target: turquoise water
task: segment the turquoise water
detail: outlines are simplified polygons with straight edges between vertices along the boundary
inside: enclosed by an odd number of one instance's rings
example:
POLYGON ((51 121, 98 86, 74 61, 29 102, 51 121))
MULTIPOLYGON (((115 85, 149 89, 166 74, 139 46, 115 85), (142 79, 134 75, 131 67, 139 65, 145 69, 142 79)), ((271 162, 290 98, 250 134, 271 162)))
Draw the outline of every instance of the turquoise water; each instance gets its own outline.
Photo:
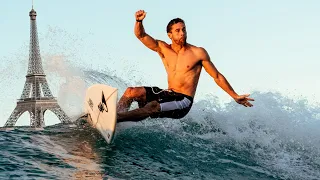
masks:
MULTIPOLYGON (((71 127, 59 124, 46 127, 41 131, 31 131, 22 127, 15 130, 0 132, 0 179, 158 179, 298 179, 320 179, 320 107, 308 105, 306 101, 294 101, 275 93, 266 93, 254 92, 251 96, 256 99, 254 108, 250 109, 242 107, 232 102, 222 107, 212 98, 196 102, 188 115, 181 120, 163 119, 149 119, 136 123, 129 122, 118 124, 114 142, 110 145, 106 144, 100 135, 93 129, 84 125, 71 127)), ((119 79, 107 75, 90 72, 91 82, 108 83, 119 83, 119 79)))

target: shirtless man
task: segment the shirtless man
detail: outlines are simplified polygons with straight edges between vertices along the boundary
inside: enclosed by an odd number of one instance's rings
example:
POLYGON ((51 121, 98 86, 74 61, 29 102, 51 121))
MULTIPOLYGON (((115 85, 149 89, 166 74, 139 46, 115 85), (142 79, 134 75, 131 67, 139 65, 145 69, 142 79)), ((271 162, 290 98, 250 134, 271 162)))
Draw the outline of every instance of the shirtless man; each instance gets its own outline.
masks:
POLYGON ((146 16, 146 12, 142 10, 138 10, 135 15, 136 20, 134 30, 136 37, 148 48, 158 53, 161 58, 168 76, 168 89, 161 89, 157 87, 131 87, 127 88, 117 105, 118 112, 117 116, 118 122, 131 121, 139 121, 149 117, 153 118, 162 117, 177 119, 184 117, 189 111, 193 103, 193 99, 195 95, 202 66, 208 74, 213 78, 216 83, 238 103, 243 105, 246 107, 250 107, 253 105, 248 101, 254 101, 254 99, 249 98, 249 94, 239 95, 235 92, 224 76, 219 72, 211 61, 207 51, 203 48, 192 45, 186 42, 187 36, 186 27, 184 21, 179 18, 172 19, 167 26, 167 35, 172 40, 172 44, 168 44, 163 41, 155 39, 145 32, 142 22, 146 16), (130 106, 133 101, 138 102, 139 108, 129 111, 130 106))

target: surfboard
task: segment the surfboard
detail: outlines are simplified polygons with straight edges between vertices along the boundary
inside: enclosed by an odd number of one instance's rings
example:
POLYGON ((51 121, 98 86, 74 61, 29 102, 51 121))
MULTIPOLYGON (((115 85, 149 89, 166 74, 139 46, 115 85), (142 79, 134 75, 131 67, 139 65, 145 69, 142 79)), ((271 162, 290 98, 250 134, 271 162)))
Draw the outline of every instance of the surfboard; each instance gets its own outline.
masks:
POLYGON ((116 106, 117 101, 118 89, 111 86, 106 85, 102 84, 94 84, 87 89, 86 92, 84 104, 84 112, 88 115, 87 120, 90 125, 94 128, 97 129, 104 138, 108 144, 112 143, 114 136, 116 128, 117 119, 116 106))

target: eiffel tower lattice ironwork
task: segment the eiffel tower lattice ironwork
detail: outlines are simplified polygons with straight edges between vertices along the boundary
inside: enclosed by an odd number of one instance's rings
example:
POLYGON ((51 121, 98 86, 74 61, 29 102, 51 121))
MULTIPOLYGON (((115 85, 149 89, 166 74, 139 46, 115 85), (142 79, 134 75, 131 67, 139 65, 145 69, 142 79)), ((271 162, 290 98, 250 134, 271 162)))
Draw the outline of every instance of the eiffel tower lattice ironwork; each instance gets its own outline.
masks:
POLYGON ((30 43, 28 71, 26 76, 26 80, 22 94, 20 99, 18 99, 17 104, 14 110, 5 124, 4 127, 14 127, 18 119, 24 112, 28 111, 31 117, 30 124, 31 127, 38 128, 45 126, 44 119, 44 114, 46 110, 52 111, 59 119, 63 123, 69 123, 72 121, 61 108, 57 102, 56 98, 52 94, 47 83, 46 76, 43 69, 42 64, 38 39, 36 19, 37 13, 33 8, 29 13, 31 26, 30 29, 30 43))

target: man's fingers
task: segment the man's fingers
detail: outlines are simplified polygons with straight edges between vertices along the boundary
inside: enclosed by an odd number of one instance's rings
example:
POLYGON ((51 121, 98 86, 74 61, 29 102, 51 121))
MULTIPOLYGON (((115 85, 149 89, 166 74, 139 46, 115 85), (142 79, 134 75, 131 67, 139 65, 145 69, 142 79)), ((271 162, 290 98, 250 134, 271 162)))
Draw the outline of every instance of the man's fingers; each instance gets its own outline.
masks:
POLYGON ((240 104, 244 105, 246 107, 252 107, 253 105, 249 102, 247 101, 254 101, 254 100, 253 98, 249 98, 247 97, 251 95, 249 94, 243 94, 245 95, 241 95, 236 98, 236 101, 240 104))
POLYGON ((141 15, 145 13, 143 10, 140 10, 136 12, 136 15, 141 15))
POLYGON ((254 99, 252 98, 246 98, 247 100, 254 101, 254 99))
POLYGON ((140 12, 140 15, 144 15, 145 13, 145 11, 144 10, 140 10, 139 14, 140 12))
POLYGON ((247 107, 249 106, 250 107, 254 106, 250 103, 248 102, 244 103, 248 106, 247 107))
POLYGON ((254 101, 254 99, 253 98, 249 98, 247 97, 251 95, 249 94, 243 94, 245 95, 241 95, 240 98, 240 99, 251 100, 249 101, 254 101))
POLYGON ((135 13, 136 18, 144 18, 146 16, 146 12, 144 10, 140 10, 135 13))
POLYGON ((246 101, 245 101, 240 104, 244 105, 246 107, 252 107, 253 106, 250 102, 246 101))

